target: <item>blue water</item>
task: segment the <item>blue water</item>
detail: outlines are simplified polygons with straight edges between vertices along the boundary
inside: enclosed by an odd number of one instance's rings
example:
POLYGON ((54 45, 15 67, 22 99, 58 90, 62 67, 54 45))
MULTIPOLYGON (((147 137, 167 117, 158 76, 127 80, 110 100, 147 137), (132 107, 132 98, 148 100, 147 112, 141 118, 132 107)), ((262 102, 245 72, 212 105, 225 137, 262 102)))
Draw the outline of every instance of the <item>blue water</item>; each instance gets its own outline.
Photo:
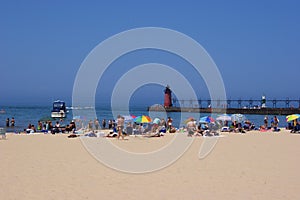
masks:
MULTIPOLYGON (((15 118, 15 128, 9 127, 8 126, 7 131, 12 132, 19 132, 23 130, 27 127, 29 123, 33 124, 37 127, 37 122, 43 118, 49 118, 51 113, 51 106, 47 106, 33 107, 34 106, 26 107, 27 106, 20 107, 10 106, 0 107, 2 109, 6 112, 0 114, 0 127, 6 127, 6 118, 15 118)), ((136 116, 143 115, 150 115, 152 118, 157 117, 164 118, 171 117, 173 120, 173 125, 176 127, 180 127, 184 125, 183 122, 185 118, 181 119, 181 113, 176 112, 164 113, 154 112, 150 113, 147 110, 147 106, 142 107, 129 108, 129 113, 136 116)), ((113 119, 113 115, 112 111, 108 108, 101 108, 96 107, 96 115, 101 124, 102 119, 106 119, 107 122, 109 119, 113 119)), ((247 119, 248 119, 252 122, 258 127, 263 124, 264 115, 245 115, 247 119)), ((80 111, 82 119, 86 124, 91 118, 93 121, 94 117, 89 117, 92 110, 88 109, 80 111)), ((73 118, 72 110, 69 110, 69 112, 64 120, 65 125, 66 124, 70 123, 73 118)), ((279 120, 279 127, 285 127, 287 124, 285 120, 285 116, 277 116, 279 120)), ((205 113, 198 115, 194 113, 184 113, 185 117, 202 117, 208 115, 205 113)), ((125 111, 121 110, 114 113, 120 113, 121 115, 125 111)), ((270 122, 273 116, 269 115, 268 117, 270 122)))

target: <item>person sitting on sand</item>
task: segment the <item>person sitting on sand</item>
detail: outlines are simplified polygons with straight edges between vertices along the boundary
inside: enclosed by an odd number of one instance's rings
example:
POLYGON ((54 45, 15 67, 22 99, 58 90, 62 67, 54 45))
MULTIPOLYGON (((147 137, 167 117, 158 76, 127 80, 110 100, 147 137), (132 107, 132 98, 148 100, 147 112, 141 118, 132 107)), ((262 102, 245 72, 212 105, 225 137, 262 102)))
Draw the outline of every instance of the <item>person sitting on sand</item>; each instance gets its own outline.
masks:
POLYGON ((133 131, 134 134, 140 134, 144 133, 144 129, 145 130, 142 124, 137 124, 135 127, 135 129, 133 131))
POLYGON ((58 120, 52 130, 52 134, 59 133, 60 131, 60 124, 58 120))
POLYGON ((169 133, 176 133, 176 128, 175 127, 171 125, 169 131, 169 133))
POLYGON ((126 127, 126 134, 128 135, 132 135, 133 133, 133 127, 131 123, 132 122, 128 122, 127 126, 126 127))
POLYGON ((89 137, 97 137, 96 133, 94 132, 96 131, 91 131, 85 134, 84 135, 84 136, 89 137))
POLYGON ((144 135, 144 137, 159 137, 164 136, 164 133, 158 132, 154 133, 152 133, 144 135))
POLYGON ((193 135, 198 136, 203 136, 204 130, 203 128, 202 130, 202 127, 200 123, 199 124, 197 127, 196 133, 193 135))
POLYGON ((188 135, 189 137, 193 136, 196 130, 196 125, 195 121, 189 121, 187 124, 187 129, 188 135))
POLYGON ((238 132, 237 129, 238 128, 237 123, 236 121, 233 121, 230 127, 229 133, 230 132, 238 132))
POLYGON ((76 126, 74 121, 72 120, 69 125, 66 126, 66 132, 69 132, 67 133, 72 132, 74 133, 76 130, 76 126))
POLYGON ((238 123, 238 126, 237 131, 240 133, 246 133, 244 129, 245 128, 243 128, 241 123, 238 123))
POLYGON ((152 129, 154 125, 155 124, 147 124, 145 128, 144 129, 143 133, 153 132, 152 129))
POLYGON ((246 120, 244 123, 244 127, 242 127, 246 130, 250 131, 251 123, 249 120, 246 120))
POLYGON ((30 128, 29 127, 26 129, 26 133, 35 133, 36 131, 35 126, 33 124, 29 124, 30 128))
POLYGON ((104 137, 107 137, 112 138, 113 137, 117 137, 118 135, 119 134, 115 132, 111 132, 104 137))
POLYGON ((166 129, 165 128, 164 126, 160 126, 159 124, 153 124, 152 128, 150 132, 147 132, 149 133, 143 136, 146 137, 160 137, 165 135, 166 130, 164 131, 162 131, 162 128, 166 129))
POLYGON ((159 126, 158 129, 159 133, 166 133, 166 131, 167 131, 165 126, 163 125, 159 126))
POLYGON ((151 127, 151 132, 154 133, 158 132, 159 124, 153 124, 152 129, 151 127))
POLYGON ((217 133, 218 127, 218 125, 214 122, 210 122, 212 123, 209 123, 208 127, 209 125, 209 133, 210 133, 215 136, 220 134, 217 133))
POLYGON ((265 125, 261 125, 259 129, 261 132, 264 132, 268 130, 267 126, 266 128, 265 125))

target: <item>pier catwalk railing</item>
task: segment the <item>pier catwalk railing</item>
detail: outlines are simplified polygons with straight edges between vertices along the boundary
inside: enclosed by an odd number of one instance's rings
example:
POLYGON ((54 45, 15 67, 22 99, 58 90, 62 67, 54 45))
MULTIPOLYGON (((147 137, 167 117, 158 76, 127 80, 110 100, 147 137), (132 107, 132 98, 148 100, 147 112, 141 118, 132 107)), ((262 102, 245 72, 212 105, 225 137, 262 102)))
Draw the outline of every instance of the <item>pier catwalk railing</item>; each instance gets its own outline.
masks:
MULTIPOLYGON (((205 99, 191 100, 178 100, 174 98, 172 98, 174 107, 178 107, 180 103, 180 106, 186 108, 186 107, 193 108, 207 108, 212 106, 213 104, 213 107, 222 108, 254 108, 261 107, 262 101, 261 99, 238 99, 216 100, 205 99)), ((266 99, 266 107, 270 108, 300 108, 300 98, 296 100, 297 99, 291 99, 287 98, 285 99, 266 99), (292 105, 294 102, 297 106, 292 105), (282 106, 278 107, 278 105, 282 106)))
POLYGON ((272 115, 287 115, 296 113, 300 114, 300 99, 296 100, 287 98, 285 99, 275 99, 263 101, 260 98, 259 100, 255 99, 249 99, 245 100, 239 99, 217 100, 204 99, 194 100, 181 100, 173 99, 173 106, 170 107, 156 106, 149 107, 148 110, 156 111, 177 112, 189 112, 212 113, 225 113, 232 114, 236 113, 247 114, 272 115), (280 107, 277 106, 280 105, 280 107))

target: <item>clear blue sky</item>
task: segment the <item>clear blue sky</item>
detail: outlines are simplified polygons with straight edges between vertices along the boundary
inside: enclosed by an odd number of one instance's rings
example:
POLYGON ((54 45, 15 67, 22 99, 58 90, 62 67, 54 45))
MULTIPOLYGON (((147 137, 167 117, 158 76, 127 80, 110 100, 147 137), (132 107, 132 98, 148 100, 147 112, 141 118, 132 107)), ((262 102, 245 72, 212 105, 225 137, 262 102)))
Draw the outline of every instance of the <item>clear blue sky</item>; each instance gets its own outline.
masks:
MULTIPOLYGON (((126 30, 139 27, 155 26, 173 29, 181 32, 191 37, 201 44, 211 56, 219 68, 225 84, 227 96, 233 98, 260 98, 263 93, 269 98, 282 98, 289 97, 299 99, 300 95, 299 82, 300 78, 300 22, 299 1, 174 1, 78 1, 20 1, 8 0, 0 2, 0 66, 1 72, 0 105, 31 104, 47 104, 58 98, 71 102, 73 84, 80 65, 91 50, 102 41, 113 35, 126 30)), ((175 62, 177 58, 163 53, 159 56, 155 56, 160 52, 153 51, 143 60, 139 55, 131 56, 118 60, 129 63, 160 62, 170 63, 175 62)), ((143 100, 143 92, 155 89, 155 93, 151 95, 153 102, 162 103, 162 88, 155 86, 136 91, 135 95, 138 100, 143 100)), ((112 86, 108 83, 110 78, 99 83, 98 96, 108 95, 112 86)), ((106 77, 114 77, 114 70, 109 70, 106 77)), ((201 89, 198 96, 207 96, 205 89, 201 89)), ((198 87, 203 87, 200 82, 198 87)))

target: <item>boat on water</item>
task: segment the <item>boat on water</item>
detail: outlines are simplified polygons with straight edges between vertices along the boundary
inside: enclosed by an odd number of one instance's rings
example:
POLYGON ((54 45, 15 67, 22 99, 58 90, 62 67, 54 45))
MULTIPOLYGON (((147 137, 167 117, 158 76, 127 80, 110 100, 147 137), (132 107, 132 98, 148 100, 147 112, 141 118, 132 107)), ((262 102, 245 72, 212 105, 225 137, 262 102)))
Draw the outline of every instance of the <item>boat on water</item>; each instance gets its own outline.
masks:
POLYGON ((51 117, 54 118, 65 118, 67 114, 66 106, 64 101, 58 100, 57 100, 53 102, 53 107, 51 113, 51 117))

